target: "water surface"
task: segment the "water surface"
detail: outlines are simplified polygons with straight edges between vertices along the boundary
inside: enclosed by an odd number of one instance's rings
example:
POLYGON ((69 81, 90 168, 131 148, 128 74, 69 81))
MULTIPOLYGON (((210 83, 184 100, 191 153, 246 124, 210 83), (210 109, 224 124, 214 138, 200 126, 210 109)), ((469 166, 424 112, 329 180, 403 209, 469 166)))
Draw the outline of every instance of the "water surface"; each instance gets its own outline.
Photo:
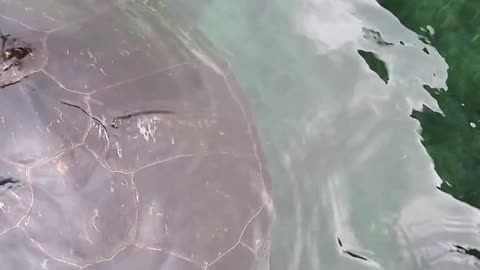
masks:
POLYGON ((476 1, 430 1, 318 0, 292 1, 285 0, 195 1, 169 1, 164 4, 187 19, 192 27, 206 35, 230 63, 252 104, 273 180, 277 219, 273 234, 271 269, 473 269, 479 268, 480 228, 478 179, 478 128, 480 72, 478 62, 480 6, 476 1))

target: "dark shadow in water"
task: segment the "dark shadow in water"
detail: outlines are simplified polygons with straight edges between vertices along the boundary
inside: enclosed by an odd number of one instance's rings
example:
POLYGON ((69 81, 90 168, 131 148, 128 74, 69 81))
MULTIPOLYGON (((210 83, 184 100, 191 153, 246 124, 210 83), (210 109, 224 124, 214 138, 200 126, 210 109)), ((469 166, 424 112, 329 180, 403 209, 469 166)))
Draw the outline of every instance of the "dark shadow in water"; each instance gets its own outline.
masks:
POLYGON ((480 206, 480 101, 480 1, 462 0, 455 1, 445 0, 432 1, 428 0, 377 0, 381 5, 391 11, 405 25, 419 34, 422 41, 435 47, 445 59, 449 66, 447 83, 448 91, 424 87, 437 100, 444 116, 425 107, 423 111, 414 111, 412 117, 421 122, 422 130, 423 144, 433 159, 436 170, 443 181, 439 189, 452 195, 456 198, 480 209, 480 206), (434 28, 429 30, 429 25, 434 28))
POLYGON ((369 261, 368 259, 362 256, 350 251, 343 248, 343 244, 340 238, 337 237, 337 240, 338 244, 341 248, 343 253, 344 253, 356 259, 359 259, 365 261, 369 261))
POLYGON ((382 46, 390 46, 394 45, 393 43, 385 41, 380 32, 364 27, 362 29, 364 38, 369 40, 373 40, 377 45, 382 46))
POLYGON ((358 51, 359 55, 364 59, 372 71, 373 71, 387 84, 389 80, 389 76, 387 68, 385 62, 378 57, 375 53, 367 51, 359 50, 358 51))
POLYGON ((456 249, 456 251, 462 254, 469 255, 474 257, 479 260, 480 260, 480 251, 478 249, 472 248, 466 248, 459 245, 454 245, 454 246, 456 249))

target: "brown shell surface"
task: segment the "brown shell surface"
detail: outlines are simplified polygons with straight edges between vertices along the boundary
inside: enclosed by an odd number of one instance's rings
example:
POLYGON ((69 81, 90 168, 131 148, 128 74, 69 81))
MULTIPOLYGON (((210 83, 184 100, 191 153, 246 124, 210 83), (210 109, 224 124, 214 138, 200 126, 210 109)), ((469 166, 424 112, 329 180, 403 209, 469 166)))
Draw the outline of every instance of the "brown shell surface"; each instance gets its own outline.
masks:
POLYGON ((143 1, 47 0, 0 0, 0 29, 3 41, 0 62, 0 269, 32 269, 145 270, 174 269, 178 270, 211 269, 225 270, 266 269, 268 265, 270 230, 274 211, 270 193, 270 185, 248 106, 232 75, 229 65, 209 56, 182 27, 174 24, 143 1))

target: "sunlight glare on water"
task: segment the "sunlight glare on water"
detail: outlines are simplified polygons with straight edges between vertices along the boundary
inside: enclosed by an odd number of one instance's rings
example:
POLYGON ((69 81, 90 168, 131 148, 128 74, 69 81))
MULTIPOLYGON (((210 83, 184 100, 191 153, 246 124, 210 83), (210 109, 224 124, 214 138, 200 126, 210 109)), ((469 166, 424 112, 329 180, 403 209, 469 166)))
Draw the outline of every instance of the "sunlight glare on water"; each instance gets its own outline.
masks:
MULTIPOLYGON (((273 244, 271 269, 472 269, 480 262, 459 246, 473 248, 480 246, 478 210, 436 189, 442 182, 430 155, 422 144, 421 124, 411 116, 413 111, 422 111, 425 106, 434 111, 443 114, 435 97, 425 90, 425 86, 446 90, 449 64, 433 45, 426 44, 415 31, 404 26, 396 16, 372 0, 238 1, 233 4, 214 0, 203 4, 190 19, 224 54, 232 66, 242 86, 250 97, 272 177, 277 216, 272 238, 273 244), (387 74, 380 74, 382 64, 387 74)), ((435 26, 428 25, 429 35, 435 35, 435 26)))

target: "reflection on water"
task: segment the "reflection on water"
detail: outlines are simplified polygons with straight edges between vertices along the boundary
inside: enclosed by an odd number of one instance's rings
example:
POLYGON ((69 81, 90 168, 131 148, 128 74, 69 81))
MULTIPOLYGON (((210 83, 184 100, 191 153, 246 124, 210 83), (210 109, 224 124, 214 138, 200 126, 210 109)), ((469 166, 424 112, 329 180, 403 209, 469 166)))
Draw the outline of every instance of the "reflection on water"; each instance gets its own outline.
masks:
POLYGON ((199 29, 223 52, 251 100, 273 180, 277 219, 273 235, 272 269, 474 269, 480 264, 478 259, 480 216, 477 209, 441 191, 437 187, 472 205, 478 205, 478 192, 474 184, 477 174, 477 144, 478 99, 473 92, 479 88, 478 64, 479 20, 478 4, 472 5, 473 1, 461 1, 457 4, 447 1, 380 1, 385 8, 373 0, 335 0, 273 1, 241 0, 233 2, 220 0, 196 2, 184 0, 178 3, 172 0, 165 3, 188 18, 193 27, 199 29), (457 14, 471 18, 468 23, 448 14, 457 14))
POLYGON ((480 174, 480 133, 476 125, 480 125, 480 96, 477 92, 480 88, 480 26, 480 1, 424 1, 381 1, 382 5, 393 12, 402 22, 422 36, 424 40, 438 49, 449 65, 449 76, 447 82, 448 90, 425 86, 429 93, 436 98, 444 114, 426 108, 421 112, 416 112, 412 115, 421 122, 423 143, 434 160, 436 170, 443 180, 441 190, 449 193, 458 198, 480 209, 480 188, 478 181, 480 174))
POLYGON ((361 50, 358 50, 358 52, 367 63, 369 65, 370 69, 377 73, 378 76, 387 84, 388 84, 389 78, 388 72, 385 63, 377 57, 375 53, 361 50))

